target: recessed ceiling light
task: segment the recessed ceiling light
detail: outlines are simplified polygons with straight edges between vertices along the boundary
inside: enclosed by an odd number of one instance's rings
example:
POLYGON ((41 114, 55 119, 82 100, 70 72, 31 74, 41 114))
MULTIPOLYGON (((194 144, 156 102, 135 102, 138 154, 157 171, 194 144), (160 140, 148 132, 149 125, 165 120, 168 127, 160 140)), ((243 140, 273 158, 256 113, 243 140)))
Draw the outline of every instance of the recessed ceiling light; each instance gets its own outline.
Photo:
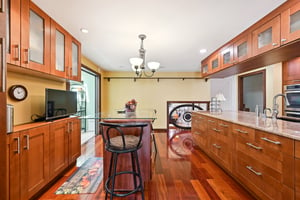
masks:
POLYGON ((202 54, 207 52, 207 49, 201 49, 200 52, 202 54))
POLYGON ((88 29, 84 28, 82 28, 79 30, 83 33, 88 33, 88 29))

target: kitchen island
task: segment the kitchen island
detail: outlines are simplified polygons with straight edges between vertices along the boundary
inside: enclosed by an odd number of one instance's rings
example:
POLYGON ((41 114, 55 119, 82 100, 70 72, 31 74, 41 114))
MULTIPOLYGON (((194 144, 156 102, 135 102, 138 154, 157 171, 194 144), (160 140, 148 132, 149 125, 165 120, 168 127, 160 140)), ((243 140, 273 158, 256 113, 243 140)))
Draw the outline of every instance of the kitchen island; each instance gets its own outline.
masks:
MULTIPOLYGON (((85 116, 84 119, 98 119, 104 122, 117 123, 140 122, 144 122, 148 124, 147 126, 143 128, 143 132, 142 143, 143 144, 142 148, 138 150, 139 161, 142 175, 142 178, 144 182, 150 181, 151 177, 151 145, 152 137, 151 138, 152 131, 152 124, 156 118, 155 111, 156 110, 151 109, 147 110, 138 110, 135 112, 128 112, 113 110, 115 111, 98 113, 94 115, 90 116, 85 116)), ((118 164, 117 171, 122 171, 131 170, 131 165, 132 165, 131 161, 130 154, 120 154, 118 158, 118 164)), ((127 175, 123 175, 116 178, 115 188, 118 189, 128 188, 128 186, 133 185, 132 177, 127 175)), ((103 145, 104 167, 103 180, 106 180, 108 176, 109 166, 111 155, 111 153, 105 150, 105 145, 103 145)), ((140 130, 131 128, 128 132, 128 134, 135 134, 135 132, 140 130)))
POLYGON ((270 118, 264 118, 256 117, 255 113, 238 111, 217 113, 213 113, 206 111, 193 112, 192 123, 192 132, 195 144, 199 146, 202 150, 220 166, 247 189, 255 196, 260 199, 300 199, 299 155, 300 141, 300 123, 291 122, 280 120, 274 120, 270 118))

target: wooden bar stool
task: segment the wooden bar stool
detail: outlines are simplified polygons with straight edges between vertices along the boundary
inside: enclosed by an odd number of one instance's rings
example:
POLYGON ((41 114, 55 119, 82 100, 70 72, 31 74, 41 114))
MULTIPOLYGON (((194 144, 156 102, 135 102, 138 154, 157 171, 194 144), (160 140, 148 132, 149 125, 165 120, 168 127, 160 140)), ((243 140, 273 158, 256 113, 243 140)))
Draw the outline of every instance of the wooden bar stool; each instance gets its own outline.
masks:
POLYGON ((105 189, 106 193, 105 198, 106 200, 109 193, 112 200, 114 196, 118 197, 122 197, 130 195, 137 192, 141 192, 142 196, 142 199, 144 199, 144 190, 142 177, 140 169, 139 161, 137 152, 142 146, 143 128, 149 124, 145 123, 132 122, 130 123, 116 123, 100 122, 100 129, 105 145, 105 150, 112 153, 110 161, 109 171, 107 180, 105 182, 105 189), (125 188, 119 189, 115 189, 115 183, 117 176, 126 174, 133 177, 134 189, 125 188), (118 156, 125 153, 130 153, 132 166, 132 171, 117 171, 118 156), (133 129, 135 134, 129 134, 133 129))

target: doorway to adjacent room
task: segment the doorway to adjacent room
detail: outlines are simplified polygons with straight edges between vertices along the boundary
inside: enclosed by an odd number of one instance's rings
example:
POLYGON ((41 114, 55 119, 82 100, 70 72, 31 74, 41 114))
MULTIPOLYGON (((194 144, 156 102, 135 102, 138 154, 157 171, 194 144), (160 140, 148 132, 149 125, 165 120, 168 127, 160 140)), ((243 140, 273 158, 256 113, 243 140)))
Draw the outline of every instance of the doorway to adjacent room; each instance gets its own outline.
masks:
POLYGON ((260 105, 259 106, 260 109, 264 109, 266 106, 266 71, 264 70, 260 70, 262 71, 258 71, 247 74, 242 75, 238 77, 238 82, 239 90, 238 88, 239 102, 239 110, 246 111, 254 112, 255 110, 256 105, 260 105))
MULTIPOLYGON (((78 104, 77 108, 79 116, 84 116, 95 115, 99 110, 99 87, 100 89, 99 82, 99 75, 83 66, 81 69, 81 82, 71 82, 71 90, 77 91, 77 100, 78 104)), ((82 118, 81 121, 81 142, 82 144, 86 142, 97 134, 98 130, 97 121, 96 119, 86 119, 82 118)))

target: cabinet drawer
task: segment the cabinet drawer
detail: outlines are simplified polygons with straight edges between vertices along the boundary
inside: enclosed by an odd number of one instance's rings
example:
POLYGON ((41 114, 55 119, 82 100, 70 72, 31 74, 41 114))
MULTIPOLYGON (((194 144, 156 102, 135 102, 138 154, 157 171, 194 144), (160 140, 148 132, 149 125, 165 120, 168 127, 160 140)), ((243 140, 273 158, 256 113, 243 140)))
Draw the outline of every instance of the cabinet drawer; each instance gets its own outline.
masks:
POLYGON ((222 166, 229 170, 231 170, 231 153, 232 149, 231 147, 232 143, 228 141, 221 140, 214 137, 212 137, 210 141, 210 150, 213 157, 215 157, 217 162, 222 166))
POLYGON ((234 124, 232 124, 232 133, 234 133, 237 137, 241 137, 247 139, 251 141, 254 141, 255 139, 255 130, 251 128, 240 125, 234 124))
MULTIPOLYGON (((239 151, 237 152, 236 171, 237 177, 251 190, 258 196, 262 199, 283 199, 281 200, 288 199, 294 199, 293 185, 289 186, 283 184, 285 179, 285 173, 279 172, 281 171, 276 171, 265 165, 263 160, 259 158, 254 158, 250 156, 246 153, 239 151)), ((291 160, 286 164, 291 164, 292 157, 289 157, 288 160, 291 160)), ((292 176, 289 178, 293 179, 292 176)), ((284 165, 280 167, 285 167, 284 165)))
POLYGON ((296 198, 294 199, 300 199, 300 159, 296 158, 295 161, 295 188, 296 198))
POLYGON ((256 139, 259 144, 264 148, 265 152, 266 153, 273 157, 275 159, 283 160, 282 156, 287 155, 295 156, 294 155, 294 141, 291 139, 268 133, 262 131, 256 130, 256 139))

